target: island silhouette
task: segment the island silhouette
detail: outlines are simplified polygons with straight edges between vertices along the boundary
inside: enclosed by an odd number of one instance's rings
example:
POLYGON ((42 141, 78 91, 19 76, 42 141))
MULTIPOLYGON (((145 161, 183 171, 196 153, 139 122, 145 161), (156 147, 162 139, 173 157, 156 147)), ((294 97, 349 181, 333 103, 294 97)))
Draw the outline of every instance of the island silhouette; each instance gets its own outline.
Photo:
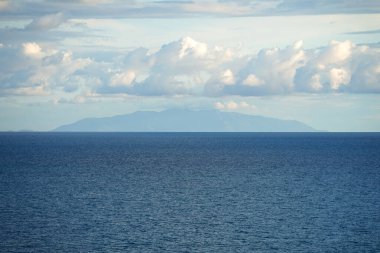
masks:
POLYGON ((151 111, 139 111, 129 114, 98 118, 86 118, 73 123, 57 127, 52 131, 67 132, 315 132, 315 129, 301 122, 294 120, 285 120, 261 116, 241 114, 234 112, 224 112, 216 110, 203 110, 197 111, 185 109, 170 109, 159 112, 151 111))

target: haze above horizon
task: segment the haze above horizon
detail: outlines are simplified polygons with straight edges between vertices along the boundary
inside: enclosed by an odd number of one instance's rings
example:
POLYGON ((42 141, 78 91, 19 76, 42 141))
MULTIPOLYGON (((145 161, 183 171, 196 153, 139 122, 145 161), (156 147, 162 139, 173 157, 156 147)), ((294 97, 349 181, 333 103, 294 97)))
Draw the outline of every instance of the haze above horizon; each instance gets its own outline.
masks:
POLYGON ((46 131, 68 123, 91 117, 107 117, 139 111, 161 111, 174 108, 185 108, 191 110, 218 110, 224 112, 233 112, 302 122, 316 129, 331 131, 380 132, 380 1, 359 2, 352 0, 326 1, 278 0, 268 1, 258 0, 158 1, 80 0, 63 2, 44 0, 14 1, 0 0, 0 131, 27 129, 39 131, 46 131))

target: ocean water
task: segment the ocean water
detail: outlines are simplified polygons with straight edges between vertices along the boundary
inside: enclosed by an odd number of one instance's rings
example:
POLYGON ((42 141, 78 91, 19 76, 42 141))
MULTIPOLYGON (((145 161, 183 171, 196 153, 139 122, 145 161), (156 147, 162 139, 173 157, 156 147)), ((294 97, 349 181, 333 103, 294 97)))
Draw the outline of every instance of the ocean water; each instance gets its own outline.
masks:
POLYGON ((0 252, 380 252, 380 134, 285 133, 62 133, 0 133, 0 252))

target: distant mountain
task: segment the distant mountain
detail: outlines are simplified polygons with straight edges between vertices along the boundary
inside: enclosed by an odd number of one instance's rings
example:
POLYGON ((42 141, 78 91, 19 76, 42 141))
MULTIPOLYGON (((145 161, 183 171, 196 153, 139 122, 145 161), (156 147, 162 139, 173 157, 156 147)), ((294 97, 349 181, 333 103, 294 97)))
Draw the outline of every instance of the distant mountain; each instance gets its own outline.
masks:
POLYGON ((267 117, 247 115, 231 112, 222 112, 214 110, 195 111, 174 109, 175 110, 166 110, 161 112, 145 111, 141 111, 130 114, 101 118, 87 118, 71 124, 60 126, 52 131, 71 132, 312 132, 317 131, 306 124, 293 120, 283 120, 267 117))

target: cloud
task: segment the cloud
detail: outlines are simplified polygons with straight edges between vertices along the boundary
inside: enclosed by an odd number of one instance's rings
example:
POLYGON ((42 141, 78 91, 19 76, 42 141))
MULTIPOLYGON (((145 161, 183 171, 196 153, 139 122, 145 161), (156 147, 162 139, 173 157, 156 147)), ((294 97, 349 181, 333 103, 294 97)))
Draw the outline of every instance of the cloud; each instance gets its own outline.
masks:
POLYGON ((378 13, 380 10, 380 3, 377 1, 372 1, 360 2, 353 0, 333 0, 335 1, 323 0, 310 1, 300 0, 283 0, 276 8, 276 12, 279 14, 286 14, 291 15, 298 14, 326 14, 349 13, 378 13))
POLYGON ((375 47, 373 48, 364 45, 358 46, 349 41, 340 42, 336 41, 332 41, 329 45, 323 49, 310 52, 309 60, 302 67, 298 68, 294 80, 296 90, 307 92, 339 92, 362 93, 380 93, 380 49, 375 47))
MULTIPOLYGON (((183 18, 204 16, 211 17, 267 16, 290 15, 317 14, 363 13, 380 13, 380 3, 376 1, 336 0, 335 1, 323 0, 308 1, 302 0, 274 0, 270 1, 264 0, 242 0, 234 1, 230 0, 186 1, 138 1, 132 0, 128 1, 110 0, 53 1, 49 0, 33 1, 15 1, 11 2, 2 0, 0 3, 0 10, 6 16, 14 18, 31 18, 36 20, 35 24, 39 27, 44 27, 45 20, 54 19, 53 17, 38 21, 40 16, 50 15, 53 13, 64 12, 68 17, 77 19, 96 18, 163 18, 172 17, 183 18)), ((53 22, 46 21, 47 23, 54 24, 53 22)))
POLYGON ((252 87, 256 86, 260 86, 264 84, 264 81, 260 79, 254 74, 250 74, 243 80, 242 84, 248 86, 252 86, 252 87))
POLYGON ((56 28, 64 22, 66 21, 64 17, 63 13, 60 12, 55 14, 43 15, 45 16, 35 18, 32 22, 25 27, 25 29, 30 30, 47 30, 51 29, 56 28))
POLYGON ((377 30, 368 30, 362 31, 348 32, 344 34, 356 35, 371 34, 378 34, 380 33, 380 29, 375 29, 377 30))
POLYGON ((36 57, 41 55, 41 48, 38 44, 33 42, 28 42, 30 43, 25 43, 21 46, 23 46, 23 53, 27 56, 36 57))
POLYGON ((61 51, 53 49, 45 48, 34 42, 27 42, 18 47, 6 45, 0 49, 0 55, 6 57, 0 57, 0 64, 2 67, 0 70, 0 95, 24 95, 28 96, 39 95, 47 95, 62 91, 66 92, 72 92, 77 90, 79 86, 84 85, 85 89, 89 88, 90 77, 86 77, 86 83, 80 72, 93 62, 87 58, 73 58, 72 52, 68 51, 61 51))
POLYGON ((131 70, 128 70, 128 71, 120 73, 117 73, 112 77, 110 85, 111 87, 114 86, 131 86, 135 80, 136 76, 135 72, 131 70))
MULTIPOLYGON (((189 37, 186 37, 179 40, 164 45, 156 52, 148 55, 148 50, 142 50, 134 51, 126 56, 121 67, 121 71, 114 73, 114 77, 121 77, 123 73, 130 72, 134 73, 134 80, 129 83, 128 87, 118 88, 113 87, 111 79, 111 85, 104 85, 99 88, 99 92, 109 93, 122 92, 137 95, 201 95, 203 92, 204 84, 212 72, 219 68, 221 64, 229 60, 228 51, 221 48, 210 48, 204 43, 199 42, 189 37)), ((228 71, 224 77, 226 82, 230 81, 228 76, 228 71)))
POLYGON ((10 1, 4 0, 0 0, 0 11, 8 9, 10 3, 8 2, 10 1))
POLYGON ((255 111, 257 110, 256 106, 248 103, 244 101, 240 102, 236 102, 232 100, 231 101, 225 102, 217 102, 214 104, 214 108, 220 110, 226 110, 235 111, 233 110, 242 111, 255 111))
MULTIPOLYGON (((198 97, 255 96, 287 95, 297 93, 380 93, 380 49, 367 45, 356 45, 349 41, 333 41, 324 47, 304 50, 302 40, 283 48, 275 48, 263 49, 252 55, 242 55, 230 49, 211 45, 187 37, 166 44, 156 51, 140 48, 111 57, 97 60, 91 57, 79 57, 69 50, 60 50, 44 46, 35 42, 27 42, 17 46, 4 44, 0 49, 0 94, 7 96, 11 95, 66 94, 73 96, 92 94, 99 96, 194 96, 198 97)), ((230 109, 234 108, 234 102, 229 105, 223 104, 224 108, 230 109)))
MULTIPOLYGON (((223 95, 223 94, 248 96, 253 95, 259 95, 282 94, 292 92, 294 87, 293 80, 297 68, 301 66, 305 60, 305 53, 302 47, 302 42, 300 41, 284 49, 272 48, 274 49, 262 49, 257 55, 252 57, 239 69, 235 69, 235 83, 227 85, 219 86, 219 90, 214 90, 214 94, 209 95, 223 95)), ((212 82, 208 85, 215 85, 212 82)))

